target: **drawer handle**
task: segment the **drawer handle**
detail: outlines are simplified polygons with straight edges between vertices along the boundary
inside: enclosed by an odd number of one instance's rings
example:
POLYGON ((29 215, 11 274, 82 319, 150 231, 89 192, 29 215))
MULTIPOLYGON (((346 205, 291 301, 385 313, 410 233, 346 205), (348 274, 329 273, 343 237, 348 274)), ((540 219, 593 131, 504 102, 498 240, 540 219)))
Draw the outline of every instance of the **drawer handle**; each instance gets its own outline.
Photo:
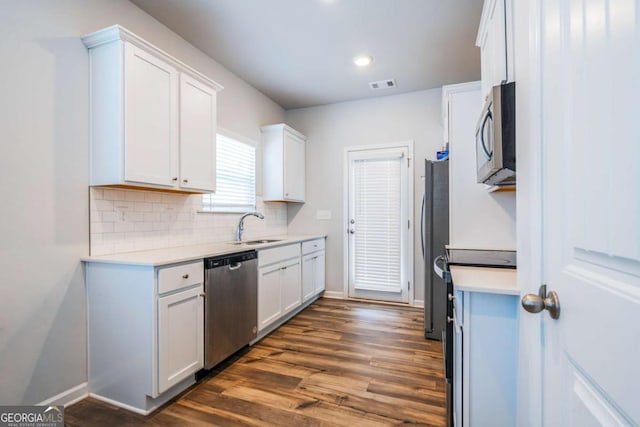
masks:
POLYGON ((181 277, 184 279, 188 279, 189 278, 189 274, 185 274, 181 277))

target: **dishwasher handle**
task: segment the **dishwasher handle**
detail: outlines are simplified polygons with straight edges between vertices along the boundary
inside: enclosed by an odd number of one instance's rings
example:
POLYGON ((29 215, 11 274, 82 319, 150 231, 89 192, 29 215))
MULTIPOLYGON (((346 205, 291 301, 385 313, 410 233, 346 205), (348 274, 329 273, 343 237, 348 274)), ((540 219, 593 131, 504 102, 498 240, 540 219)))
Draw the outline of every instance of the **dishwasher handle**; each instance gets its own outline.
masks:
POLYGON ((240 269, 242 267, 242 263, 240 262, 235 262, 237 263, 229 264, 229 270, 232 271, 240 269))

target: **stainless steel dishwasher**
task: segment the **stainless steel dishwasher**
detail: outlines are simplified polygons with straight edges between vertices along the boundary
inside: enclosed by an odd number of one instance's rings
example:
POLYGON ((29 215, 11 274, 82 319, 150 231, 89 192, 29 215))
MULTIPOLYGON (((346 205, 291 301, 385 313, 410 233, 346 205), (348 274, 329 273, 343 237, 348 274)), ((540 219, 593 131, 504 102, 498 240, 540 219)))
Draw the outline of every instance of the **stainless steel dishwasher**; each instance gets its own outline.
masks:
POLYGON ((204 259, 205 277, 205 369, 210 369, 252 341, 257 335, 257 254, 255 250, 229 255, 213 257, 204 259))

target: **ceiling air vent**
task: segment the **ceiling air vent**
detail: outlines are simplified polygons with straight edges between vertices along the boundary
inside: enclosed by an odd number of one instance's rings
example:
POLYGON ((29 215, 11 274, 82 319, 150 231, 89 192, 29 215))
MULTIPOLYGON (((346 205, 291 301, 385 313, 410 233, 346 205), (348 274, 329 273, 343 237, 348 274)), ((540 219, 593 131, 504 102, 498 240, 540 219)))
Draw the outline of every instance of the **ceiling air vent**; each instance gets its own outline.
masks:
POLYGON ((384 89, 397 87, 397 82, 393 79, 387 79, 385 80, 377 81, 369 83, 370 88, 375 90, 380 89, 384 89))

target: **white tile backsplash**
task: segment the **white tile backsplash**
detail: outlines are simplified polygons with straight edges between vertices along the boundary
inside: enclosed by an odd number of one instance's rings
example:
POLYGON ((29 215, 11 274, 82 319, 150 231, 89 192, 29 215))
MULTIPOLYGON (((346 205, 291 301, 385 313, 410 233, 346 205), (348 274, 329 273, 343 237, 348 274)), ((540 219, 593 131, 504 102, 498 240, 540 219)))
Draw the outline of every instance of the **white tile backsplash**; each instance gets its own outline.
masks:
MULTIPOLYGON (((150 191, 98 188, 90 188, 90 218, 91 255, 105 255, 114 253, 163 248, 196 244, 221 242, 234 240, 236 227, 241 214, 223 213, 200 213, 202 195, 167 194, 150 191)), ((257 203, 257 210, 265 215, 264 221, 254 217, 248 217, 245 221, 244 240, 287 233, 287 209, 285 203, 265 202, 258 196, 257 203)))

